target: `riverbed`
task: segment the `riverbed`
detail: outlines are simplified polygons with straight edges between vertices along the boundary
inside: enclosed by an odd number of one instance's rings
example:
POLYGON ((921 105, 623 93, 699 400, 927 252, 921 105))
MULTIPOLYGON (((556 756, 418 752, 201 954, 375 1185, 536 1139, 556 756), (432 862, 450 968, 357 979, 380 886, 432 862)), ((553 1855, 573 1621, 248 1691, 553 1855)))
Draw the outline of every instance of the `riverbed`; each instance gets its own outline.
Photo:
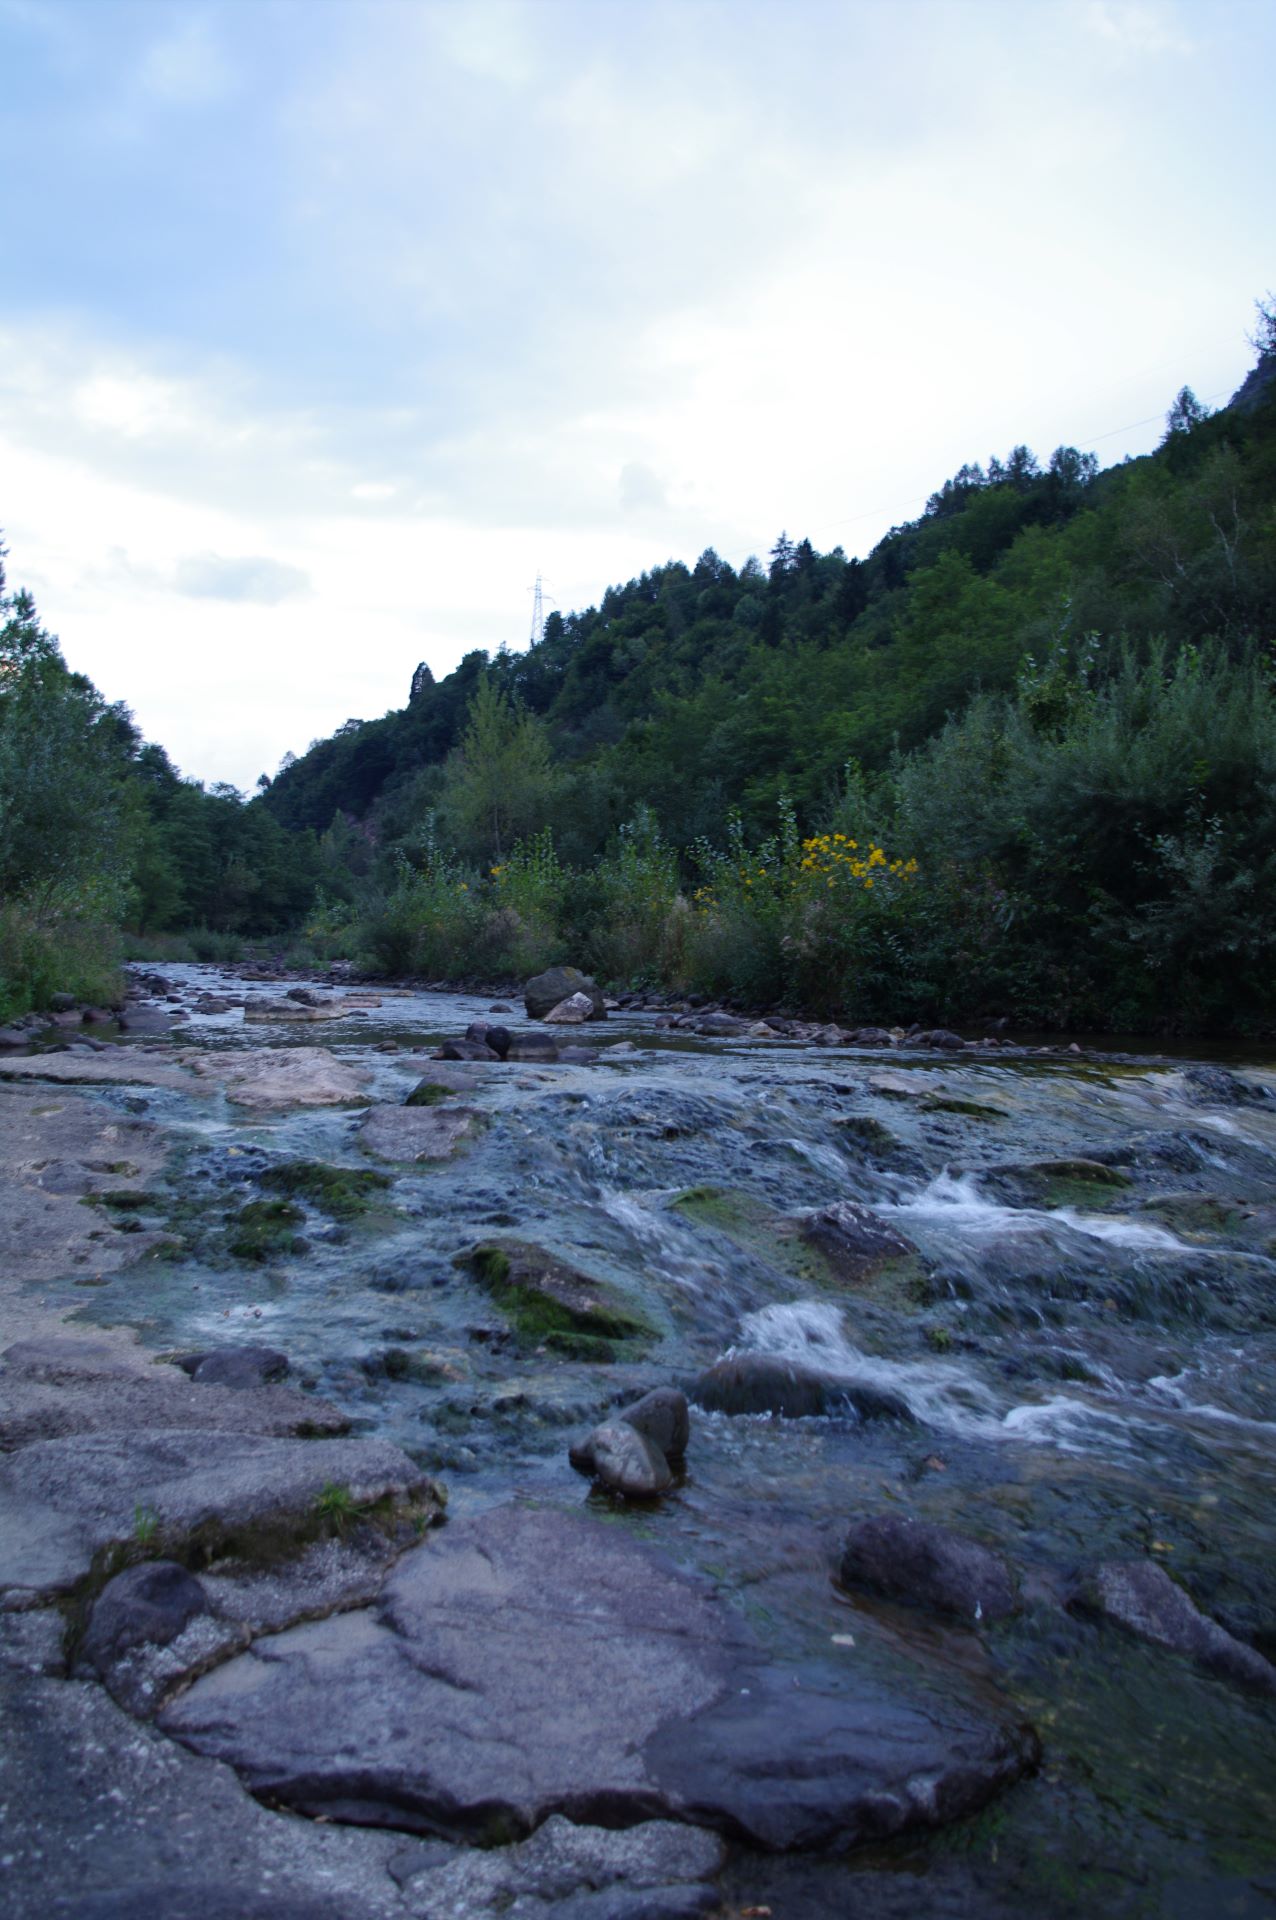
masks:
MULTIPOLYGON (((565 1035, 582 1058, 432 1066, 435 1047, 479 1018, 530 1031, 520 1007, 496 1014, 485 997, 388 991, 314 1023, 269 1016, 281 988, 217 968, 170 967, 172 1033, 117 1043, 139 1078, 88 1084, 95 1102, 162 1129, 168 1159, 161 1175, 105 1210, 145 1242, 146 1258, 97 1274, 89 1263, 40 1285, 42 1301, 91 1325, 131 1327, 157 1353, 252 1341, 284 1350, 304 1385, 444 1480, 453 1519, 514 1502, 597 1514, 710 1582, 786 1663, 841 1661, 890 1686, 995 1697, 1038 1731, 1042 1764, 974 1818, 841 1857, 734 1852, 723 1884, 730 1900, 795 1920, 824 1914, 1260 1915, 1276 1907, 1276 1703, 1068 1607, 1078 1573, 1099 1560, 1155 1559, 1237 1639, 1276 1657, 1276 1071, 1250 1061, 1000 1048, 959 1053, 793 1046, 780 1039, 691 1037, 625 1012, 565 1035), (725 1354, 763 1352, 883 1390, 911 1417, 867 1420, 847 1404, 819 1419, 694 1412, 685 1472, 660 1500, 630 1505, 594 1489, 568 1466, 568 1443, 649 1387, 688 1384, 725 1354), (998 1549, 1015 1569, 1023 1604, 1006 1622, 974 1631, 902 1603, 846 1593, 833 1578, 848 1525, 879 1512, 937 1521, 998 1549), (643 1350, 586 1358, 520 1336, 463 1256, 490 1241, 533 1244, 617 1291, 653 1331, 643 1350), (192 1057, 265 1049, 320 1049, 359 1079, 343 1104, 253 1110, 236 1101, 232 1080, 183 1084, 192 1057), (247 1256, 233 1251, 236 1218, 298 1162, 382 1173, 388 1184, 346 1218, 298 1195, 286 1235, 247 1256), (370 1104, 396 1108, 433 1076, 437 1110, 464 1107, 474 1123, 449 1157, 413 1164, 370 1155, 361 1129, 370 1104), (793 1225, 847 1201, 869 1209, 914 1249, 882 1274, 841 1282, 793 1225), (180 1065, 170 1084, 146 1084, 142 1056, 180 1065)), ((72 1080, 79 1055, 49 1056, 72 1080)))

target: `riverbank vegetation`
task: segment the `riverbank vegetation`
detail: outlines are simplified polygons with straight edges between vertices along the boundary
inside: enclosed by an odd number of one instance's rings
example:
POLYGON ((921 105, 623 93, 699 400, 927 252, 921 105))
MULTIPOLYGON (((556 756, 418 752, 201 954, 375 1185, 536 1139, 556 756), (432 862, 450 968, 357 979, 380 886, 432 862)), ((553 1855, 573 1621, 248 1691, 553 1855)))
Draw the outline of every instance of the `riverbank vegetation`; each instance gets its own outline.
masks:
POLYGON ((606 593, 598 607, 547 620, 543 641, 523 653, 471 654, 442 682, 420 670, 405 709, 346 727, 281 768, 252 799, 189 782, 66 665, 23 594, 4 599, 0 682, 0 1016, 65 986, 90 998, 113 927, 213 959, 247 935, 291 943, 296 957, 440 979, 513 977, 568 958, 614 986, 653 986, 866 1021, 982 1021, 1101 1028, 1240 1030, 1276 1023, 1276 307, 1260 304, 1256 368, 1229 407, 1213 415, 1182 391, 1156 454, 1100 472, 1092 455, 1062 446, 1043 465, 1025 448, 961 470, 862 561, 780 536, 766 561, 670 563, 606 593))

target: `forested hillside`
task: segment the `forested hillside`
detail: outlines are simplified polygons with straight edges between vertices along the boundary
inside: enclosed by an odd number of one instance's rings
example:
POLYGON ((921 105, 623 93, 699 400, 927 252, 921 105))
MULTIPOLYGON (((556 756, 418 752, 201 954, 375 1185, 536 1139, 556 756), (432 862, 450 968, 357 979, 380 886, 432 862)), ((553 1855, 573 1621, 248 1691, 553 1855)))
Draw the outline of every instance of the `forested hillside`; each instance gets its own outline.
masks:
POLYGON ((1233 1028, 1276 1021, 1276 306, 1260 303, 1256 367, 1230 406, 1211 416, 1183 389, 1156 454, 1100 472, 1093 455, 1063 446, 1042 463, 1025 447, 962 469, 862 561, 780 534, 767 557, 734 569, 713 552, 657 567, 580 613, 550 615, 542 641, 525 652, 471 653, 440 683, 420 669, 404 709, 346 727, 285 765, 254 799, 186 780, 66 663, 26 594, 0 594, 0 1015, 103 977, 113 927, 215 937, 293 933, 315 957, 343 956, 382 971, 498 976, 570 956, 608 978, 877 1019, 929 1018, 1233 1028))

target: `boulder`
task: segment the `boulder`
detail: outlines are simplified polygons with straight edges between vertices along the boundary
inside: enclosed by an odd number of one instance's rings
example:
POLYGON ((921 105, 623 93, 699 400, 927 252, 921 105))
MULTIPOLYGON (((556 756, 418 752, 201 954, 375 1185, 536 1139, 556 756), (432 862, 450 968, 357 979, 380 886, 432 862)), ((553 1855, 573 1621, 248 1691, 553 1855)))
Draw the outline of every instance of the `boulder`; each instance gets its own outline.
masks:
POLYGON ((315 1621, 272 1636, 200 1680, 162 1712, 162 1728, 196 1752, 232 1763, 253 1793, 309 1816, 491 1843, 523 1837, 553 1815, 620 1829, 663 1818, 716 1829, 768 1850, 837 1848, 943 1822, 981 1806, 1034 1763, 1035 1740, 971 1697, 960 1680, 941 1699, 923 1682, 912 1697, 897 1673, 888 1682, 843 1661, 786 1666, 704 1582, 685 1575, 649 1547, 592 1517, 507 1505, 452 1524, 399 1562, 374 1608, 315 1621))
POLYGON ((183 1063, 200 1076, 220 1083, 230 1101, 256 1111, 275 1111, 294 1107, 355 1105, 371 1083, 368 1071, 319 1047, 262 1047, 241 1051, 191 1051, 180 1056, 183 1063))
POLYGON ((248 1345, 227 1347, 189 1356, 179 1363, 197 1384, 222 1386, 238 1390, 253 1389, 284 1379, 290 1371, 290 1362, 283 1352, 265 1347, 248 1345))
POLYGON ((494 1298, 523 1340, 581 1358, 611 1361, 622 1351, 648 1345, 658 1332, 615 1287, 531 1243, 502 1239, 479 1243, 456 1258, 494 1298))
POLYGON ((914 1244, 865 1206, 850 1202, 843 1202, 806 1216, 801 1225, 801 1237, 822 1252, 838 1277, 853 1282, 868 1278, 893 1262, 914 1257, 918 1251, 914 1244))
POLYGON ((465 1039, 483 1045, 499 1058, 504 1059, 508 1052, 512 1037, 509 1029, 503 1026, 485 1021, 475 1021, 467 1028, 465 1039))
POLYGON ((106 1673, 119 1658, 141 1644, 166 1645, 176 1638, 193 1618, 208 1611, 208 1599, 199 1581, 177 1562, 159 1560, 131 1567, 109 1581, 95 1600, 80 1651, 81 1657, 101 1673, 106 1673))
POLYGON ((866 1379, 832 1375, 774 1355, 747 1352, 727 1356, 702 1373, 689 1390, 690 1399, 707 1410, 733 1415, 765 1413, 787 1418, 834 1415, 868 1418, 882 1417, 912 1420, 912 1413, 903 1397, 866 1379))
POLYGON ((958 1617, 969 1624, 1002 1619, 1017 1609, 1016 1585, 1009 1566, 1002 1556, 973 1539, 939 1525, 896 1513, 869 1517, 853 1526, 846 1540, 839 1571, 840 1584, 958 1617))
POLYGON ((1198 1610, 1187 1594, 1152 1560, 1101 1563, 1083 1576, 1069 1604, 1076 1610, 1110 1619, 1138 1637, 1189 1656, 1206 1668, 1266 1694, 1276 1695, 1276 1668, 1253 1648, 1238 1640, 1198 1610))
POLYGON ((955 1051, 964 1049, 965 1044, 960 1035, 951 1030, 941 1028, 921 1032, 910 1040, 910 1044, 923 1048, 945 1051, 955 1051))
POLYGON ((590 1475, 608 1489, 630 1497, 651 1497, 668 1489, 673 1483, 673 1475, 663 1452, 644 1434, 623 1419, 597 1426, 584 1441, 569 1450, 570 1463, 578 1471, 590 1475))
POLYGON ((472 1109, 463 1107, 378 1105, 370 1108, 358 1130, 359 1143, 365 1151, 389 1162, 414 1163, 449 1159, 465 1144, 472 1141, 481 1129, 481 1116, 472 1109))
POLYGON ((465 1037, 446 1040, 437 1050, 436 1058, 445 1061, 480 1061, 493 1062, 500 1058, 496 1051, 484 1042, 465 1037))
POLYGON ((269 1438, 192 1425, 172 1429, 109 1429, 32 1443, 0 1465, 0 1605, 24 1607, 72 1590, 84 1579, 96 1557, 109 1547, 133 1550, 142 1542, 170 1550, 193 1537, 234 1539, 242 1545, 257 1535, 275 1548, 293 1536, 302 1537, 316 1525, 317 1501, 329 1486, 342 1487, 353 1508, 385 1501, 432 1513, 436 1508, 434 1484, 396 1447, 373 1439, 314 1440, 269 1438))
POLYGON ((580 1024, 597 1017, 590 996, 582 991, 570 995, 547 1012, 543 1017, 546 1024, 580 1024))
POLYGON ((686 1397, 677 1389, 665 1387, 653 1390, 637 1401, 620 1410, 618 1417, 641 1433, 671 1459, 681 1459, 686 1452, 690 1436, 689 1412, 686 1397))
POLYGON ((559 1057, 557 1046, 551 1035, 541 1032, 514 1034, 506 1055, 507 1061, 528 1064, 557 1064, 559 1057))
POLYGON ((552 968, 528 981, 523 990, 524 1003, 528 1018, 542 1019, 563 1001, 578 993, 588 994, 593 1011, 591 1017, 598 1019, 605 1017, 604 996, 593 980, 575 968, 561 966, 552 968))

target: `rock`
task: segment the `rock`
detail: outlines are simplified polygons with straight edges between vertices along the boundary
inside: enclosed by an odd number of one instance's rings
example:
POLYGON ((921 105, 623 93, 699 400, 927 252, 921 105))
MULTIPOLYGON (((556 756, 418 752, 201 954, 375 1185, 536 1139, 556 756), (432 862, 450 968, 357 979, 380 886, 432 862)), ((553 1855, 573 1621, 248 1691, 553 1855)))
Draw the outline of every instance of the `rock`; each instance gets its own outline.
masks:
POLYGON ((406 1908, 388 1863, 428 1852, 424 1844, 401 1835, 281 1819, 249 1797, 229 1768, 189 1753, 165 1736, 128 1718, 96 1684, 0 1673, 0 1711, 6 1734, 0 1745, 0 1804, 4 1804, 4 1911, 6 1920, 253 1920, 405 1920, 406 1908))
POLYGON ((544 1033, 523 1033, 513 1035, 506 1057, 508 1061, 529 1064, 557 1064, 559 1057, 557 1046, 551 1035, 544 1033))
POLYGON ((1190 1105, 1203 1107, 1239 1105, 1266 1102, 1266 1092, 1226 1070, 1212 1065, 1197 1065, 1185 1069, 1182 1076, 1184 1084, 1184 1097, 1190 1105))
POLYGON ((648 1437, 622 1418, 595 1428, 586 1439, 569 1450, 570 1463, 578 1471, 589 1474, 610 1490, 631 1497, 651 1497, 668 1489, 673 1483, 673 1475, 664 1454, 648 1437))
POLYGON ((690 1399, 707 1410, 733 1415, 769 1413, 787 1418, 849 1414, 864 1419, 882 1417, 910 1420, 914 1417, 904 1398, 866 1379, 842 1378, 773 1355, 745 1352, 724 1358, 702 1373, 689 1390, 690 1399))
POLYGON ((80 1652, 82 1658, 103 1674, 123 1655, 141 1644, 166 1645, 177 1637, 194 1617, 208 1611, 208 1599, 199 1581, 176 1562, 159 1560, 132 1567, 110 1579, 93 1604, 80 1652))
POLYGON ((15 1344, 4 1356, 0 1449, 11 1449, 38 1440, 120 1429, 176 1428, 188 1422, 203 1430, 278 1437, 343 1434, 349 1427, 349 1417, 325 1401, 280 1385, 259 1386, 249 1393, 218 1385, 195 1385, 176 1368, 152 1365, 94 1341, 54 1337, 15 1344))
POLYGON ((878 1048, 889 1047, 894 1044, 891 1032, 881 1027, 865 1026, 853 1030, 849 1037, 849 1045, 865 1048, 878 1048))
POLYGON ((30 1033, 24 1029, 10 1026, 0 1028, 0 1049, 11 1049, 24 1048, 30 1045, 31 1039, 30 1033))
POLYGON ((500 1056, 484 1042, 466 1038, 447 1039, 438 1049, 436 1057, 443 1061, 496 1061, 500 1056))
POLYGON ((801 1225, 801 1237, 819 1249, 840 1279, 855 1282, 868 1278, 893 1262, 914 1257, 918 1251, 914 1244, 865 1206, 844 1202, 806 1216, 801 1225))
POLYGON ((545 1346, 574 1357, 611 1361, 620 1350, 645 1346, 657 1337, 657 1331, 615 1287, 533 1244, 505 1238, 479 1243, 457 1258, 457 1265, 466 1267, 505 1312, 519 1336, 529 1344, 545 1346))
POLYGON ((677 1389, 665 1387, 653 1390, 637 1401, 620 1410, 618 1418, 632 1426, 654 1444, 669 1459, 681 1459, 686 1452, 690 1436, 689 1412, 686 1397, 677 1389))
POLYGON ((920 1032, 911 1043, 920 1048, 948 1051, 962 1050, 966 1044, 961 1037, 951 1030, 941 1028, 920 1032))
POLYGON ((718 1011, 699 1018, 694 1024, 694 1032, 709 1037, 731 1037, 749 1031, 749 1022, 722 1011, 718 1011))
POLYGON ((1102 1563, 1083 1576, 1070 1603, 1075 1610, 1109 1618, 1141 1638, 1189 1656, 1208 1669, 1264 1693, 1276 1695, 1276 1668, 1253 1648, 1240 1641, 1200 1611, 1161 1566, 1150 1560, 1102 1563))
POLYGON ((507 1014, 514 1010, 508 1003, 498 1002, 491 1005, 488 1010, 491 1013, 507 1014))
POLYGON ((272 1637, 197 1682, 162 1713, 163 1728, 196 1752, 232 1762, 253 1792, 306 1814, 458 1838, 518 1839, 552 1815, 621 1828, 660 1818, 715 1828, 766 1849, 837 1847, 951 1819, 983 1804, 1033 1762, 1035 1743, 959 1693, 938 1708, 853 1668, 804 1662, 799 1681, 709 1589, 618 1529, 583 1516, 505 1506, 453 1524, 402 1560, 373 1610, 321 1620, 272 1637))
POLYGON ((451 1158, 463 1145, 473 1140, 481 1130, 481 1116, 472 1109, 463 1107, 410 1107, 383 1105, 370 1108, 358 1131, 359 1143, 365 1151, 391 1162, 439 1161, 451 1158))
POLYGON ((573 967, 554 967, 528 981, 523 991, 525 1009, 529 1018, 541 1020, 553 1009, 577 993, 587 994, 591 1002, 593 1018, 605 1018, 604 996, 593 980, 573 967))
POLYGON ((57 991, 50 996, 49 1005, 52 1012, 63 1013, 79 1010, 79 1003, 75 995, 69 992, 57 991))
POLYGON ((483 1045, 499 1058, 504 1059, 508 1052, 512 1037, 510 1031, 503 1026, 482 1021, 472 1023, 467 1029, 465 1038, 483 1045))
POLYGON ((350 1009, 338 1001, 321 1001, 316 996, 304 1002, 289 998, 275 1000, 261 998, 249 1000, 245 1005, 244 1018, 247 1023, 265 1023, 288 1022, 310 1024, 348 1017, 350 1009))
POLYGON ((1016 1583, 1004 1558, 976 1541, 942 1526, 896 1513, 869 1517, 850 1528, 841 1560, 839 1578, 843 1587, 863 1589, 911 1604, 956 1616, 970 1624, 1001 1619, 1016 1610, 1016 1583))
POLYGON ((290 1371, 290 1362, 282 1351, 257 1346, 232 1346, 189 1357, 180 1363, 197 1384, 222 1386, 236 1390, 251 1389, 284 1379, 290 1371))
POLYGON ((672 1822, 650 1821, 619 1831, 581 1825, 554 1814, 524 1843, 481 1851, 468 1848, 441 1866, 419 1865, 410 1880, 414 1916, 422 1920, 479 1920, 479 1916, 510 1913, 512 1920, 645 1920, 670 1920, 718 1909, 719 1897, 709 1883, 725 1864, 726 1848, 714 1834, 672 1822))
POLYGON ((110 1547, 136 1549, 144 1524, 146 1545, 169 1552, 198 1534, 207 1543, 234 1537, 242 1548, 256 1536, 277 1548, 316 1527, 316 1502, 328 1486, 342 1487, 354 1508, 388 1499, 406 1510, 436 1511, 434 1484, 394 1446, 372 1439, 309 1440, 273 1439, 192 1425, 174 1429, 104 1430, 32 1443, 0 1465, 0 1606, 26 1606, 72 1589, 84 1578, 95 1556, 110 1547))
POLYGON ((156 1008, 131 1006, 119 1014, 119 1026, 121 1031, 133 1037, 166 1036, 174 1025, 172 1016, 156 1008))
POLYGON ((597 1016, 592 1002, 588 994, 582 992, 571 995, 551 1008, 543 1017, 546 1024, 581 1024, 597 1016))
POLYGON ((250 1051, 190 1051, 179 1056, 197 1075, 220 1082, 230 1101, 256 1111, 272 1111, 293 1107, 353 1105, 365 1096, 371 1077, 366 1069, 338 1059, 324 1048, 303 1046, 254 1048, 250 1051))

